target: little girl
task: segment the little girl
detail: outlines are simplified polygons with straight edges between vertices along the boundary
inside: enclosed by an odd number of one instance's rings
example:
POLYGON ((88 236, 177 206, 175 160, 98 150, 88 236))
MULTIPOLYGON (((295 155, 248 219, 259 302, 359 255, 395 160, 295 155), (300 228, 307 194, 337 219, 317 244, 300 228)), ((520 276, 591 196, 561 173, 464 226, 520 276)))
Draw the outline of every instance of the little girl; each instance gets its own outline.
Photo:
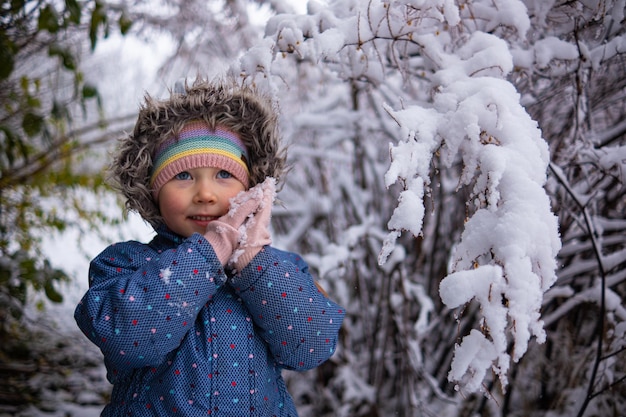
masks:
POLYGON ((269 226, 276 181, 284 171, 285 157, 277 131, 277 118, 269 101, 251 89, 226 82, 212 84, 199 80, 162 102, 147 96, 132 134, 122 139, 111 169, 117 186, 125 197, 127 208, 138 212, 158 233, 149 244, 132 241, 110 245, 90 263, 89 289, 75 310, 75 318, 83 333, 103 351, 108 380, 113 384, 112 397, 101 416, 298 416, 281 374, 281 369, 306 370, 318 366, 334 353, 344 312, 317 287, 301 256, 272 247, 269 226))

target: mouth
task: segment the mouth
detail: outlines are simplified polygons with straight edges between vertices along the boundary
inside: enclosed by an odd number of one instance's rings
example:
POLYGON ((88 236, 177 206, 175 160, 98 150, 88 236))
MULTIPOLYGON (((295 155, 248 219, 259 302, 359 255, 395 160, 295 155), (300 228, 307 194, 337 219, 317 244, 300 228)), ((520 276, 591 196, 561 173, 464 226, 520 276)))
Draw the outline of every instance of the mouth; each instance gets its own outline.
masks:
POLYGON ((193 216, 189 216, 189 220, 190 219, 193 221, 205 223, 207 223, 216 219, 218 217, 212 216, 195 215, 193 216))

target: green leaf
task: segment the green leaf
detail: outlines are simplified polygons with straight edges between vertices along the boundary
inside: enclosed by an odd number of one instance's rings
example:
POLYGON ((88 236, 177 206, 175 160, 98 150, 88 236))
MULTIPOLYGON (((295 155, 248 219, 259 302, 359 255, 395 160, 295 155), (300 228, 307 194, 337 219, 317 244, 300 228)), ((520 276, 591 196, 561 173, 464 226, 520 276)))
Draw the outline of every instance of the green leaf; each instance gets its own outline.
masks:
POLYGON ((8 126, 4 125, 0 125, 0 132, 4 133, 4 137, 5 141, 1 143, 0 150, 2 154, 2 158, 0 158, 0 167, 3 169, 10 167, 20 158, 27 158, 30 153, 29 148, 22 138, 8 126), (6 167, 4 161, 8 163, 6 167))
POLYGON ((57 303, 61 303, 63 300, 63 296, 55 289, 52 281, 50 280, 49 280, 45 282, 44 286, 44 290, 47 297, 50 301, 57 303))
POLYGON ((89 84, 84 84, 82 90, 82 95, 84 99, 88 99, 96 97, 99 95, 97 88, 93 85, 89 84))
POLYGON ((66 10, 69 11, 70 16, 69 17, 69 21, 77 25, 80 23, 81 12, 81 8, 80 6, 76 0, 65 0, 66 10))
POLYGON ((133 23, 132 21, 125 12, 122 12, 118 22, 120 29, 120 31, 122 35, 126 35, 129 31, 133 23))
POLYGON ((26 104, 31 108, 40 108, 41 106, 41 102, 40 98, 32 95, 30 95, 26 97, 26 104))
POLYGON ((44 118, 40 115, 30 112, 29 112, 24 115, 22 122, 22 127, 28 136, 32 137, 38 134, 42 131, 44 123, 44 118))
POLYGON ((58 120, 62 120, 68 117, 69 115, 69 111, 67 108, 67 106, 60 102, 56 100, 54 100, 52 105, 51 112, 50 114, 53 119, 58 120))
POLYGON ((5 32, 0 32, 0 80, 7 79, 13 71, 15 63, 14 62, 14 45, 4 33, 5 32))
POLYGON ((107 22, 107 17, 104 8, 100 2, 96 2, 95 7, 92 13, 89 31, 89 35, 91 43, 91 49, 94 50, 97 42, 97 37, 100 26, 106 26, 107 22))
POLYGON ((53 5, 49 4, 41 10, 38 20, 38 30, 46 30, 51 33, 55 33, 60 29, 59 20, 59 16, 56 10, 53 5))
POLYGON ((77 63, 76 59, 69 49, 61 46, 55 43, 50 45, 48 51, 50 56, 60 56, 63 66, 70 71, 74 71, 77 67, 77 63))
POLYGON ((24 93, 25 94, 29 93, 28 92, 28 91, 30 80, 27 76, 24 76, 20 77, 20 87, 24 93))
POLYGON ((11 0, 11 13, 16 14, 17 14, 17 11, 21 9, 25 6, 26 0, 11 0))
POLYGON ((0 148, 3 157, 0 161, 1 165, 0 166, 3 169, 7 168, 12 166, 15 161, 15 150, 17 139, 17 137, 9 126, 0 125, 0 132, 4 133, 4 141, 0 142, 1 147, 0 148), (6 160, 8 166, 6 168, 4 165, 3 160, 6 160))
POLYGON ((77 66, 76 60, 73 54, 72 55, 69 51, 65 51, 68 52, 62 56, 62 58, 63 66, 67 69, 71 71, 72 71, 76 70, 77 66))
POLYGON ((11 0, 11 13, 15 15, 19 13, 19 11, 23 9, 26 5, 26 0, 11 0))

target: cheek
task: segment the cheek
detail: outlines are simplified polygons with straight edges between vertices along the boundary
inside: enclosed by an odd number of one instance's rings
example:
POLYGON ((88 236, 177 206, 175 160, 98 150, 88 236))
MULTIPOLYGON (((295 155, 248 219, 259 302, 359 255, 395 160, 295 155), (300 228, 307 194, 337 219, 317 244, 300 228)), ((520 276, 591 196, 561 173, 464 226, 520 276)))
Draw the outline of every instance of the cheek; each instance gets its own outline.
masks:
POLYGON ((168 205, 163 199, 159 199, 158 204, 159 211, 161 215, 162 216, 166 218, 169 212, 168 205))
POLYGON ((172 197, 169 193, 163 193, 159 198, 158 206, 160 211, 162 215, 164 215, 175 212, 180 210, 180 200, 172 197))

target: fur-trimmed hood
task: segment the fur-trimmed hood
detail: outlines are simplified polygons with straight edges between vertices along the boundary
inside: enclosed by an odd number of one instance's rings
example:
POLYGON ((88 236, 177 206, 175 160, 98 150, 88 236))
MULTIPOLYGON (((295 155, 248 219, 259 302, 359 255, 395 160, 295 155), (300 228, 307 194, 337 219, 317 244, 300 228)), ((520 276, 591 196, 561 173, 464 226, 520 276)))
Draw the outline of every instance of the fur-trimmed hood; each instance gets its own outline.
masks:
POLYGON ((168 100, 157 100, 146 94, 144 103, 141 107, 133 133, 121 139, 111 167, 111 172, 114 185, 126 198, 125 206, 129 210, 136 211, 155 228, 163 222, 149 187, 150 178, 153 167, 153 158, 156 150, 164 140, 177 134, 189 120, 204 120, 212 128, 222 126, 238 134, 248 150, 250 177, 250 187, 262 182, 266 177, 273 177, 280 181, 286 162, 286 150, 282 147, 278 127, 278 112, 270 98, 247 86, 241 86, 232 81, 208 82, 199 78, 190 86, 185 83, 184 92, 173 92, 168 100))

